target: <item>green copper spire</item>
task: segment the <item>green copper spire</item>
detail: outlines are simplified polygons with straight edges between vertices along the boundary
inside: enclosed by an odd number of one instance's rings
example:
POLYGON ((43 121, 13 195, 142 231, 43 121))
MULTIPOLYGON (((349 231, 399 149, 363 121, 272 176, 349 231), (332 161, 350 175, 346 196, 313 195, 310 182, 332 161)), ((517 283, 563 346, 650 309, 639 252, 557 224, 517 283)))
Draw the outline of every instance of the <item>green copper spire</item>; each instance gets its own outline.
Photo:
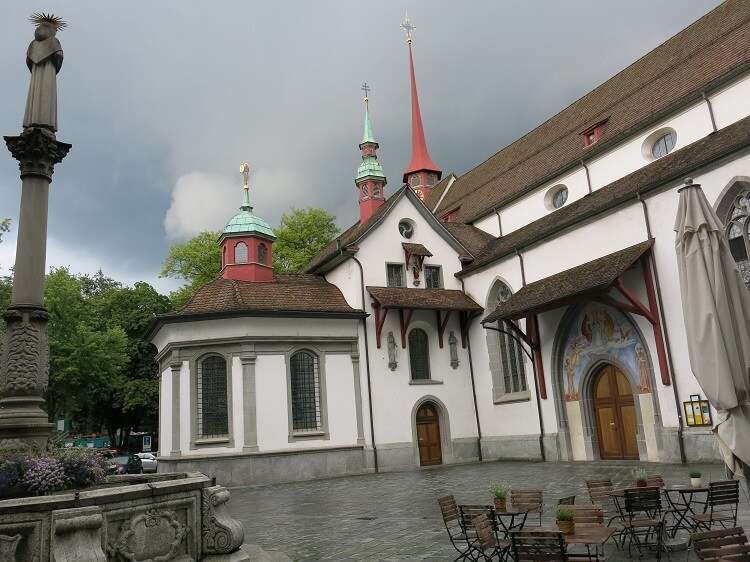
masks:
POLYGON ((244 180, 243 187, 242 203, 240 207, 240 213, 236 214, 226 225, 223 232, 225 234, 259 234, 271 238, 275 238, 272 228, 267 222, 253 214, 253 208, 250 203, 248 182, 250 169, 248 164, 243 162, 241 165, 241 171, 244 180))
POLYGON ((371 120, 369 114, 369 101, 367 97, 365 97, 365 103, 364 126, 364 131, 362 140, 361 144, 370 143, 376 143, 373 132, 371 120))
POLYGON ((357 171, 356 181, 369 177, 385 179, 385 175, 382 167, 377 158, 376 150, 378 145, 373 133, 372 123, 369 114, 369 99, 367 95, 371 89, 365 82, 361 88, 365 93, 364 101, 365 105, 364 120, 364 128, 362 141, 359 146, 362 151, 362 161, 359 165, 357 171))

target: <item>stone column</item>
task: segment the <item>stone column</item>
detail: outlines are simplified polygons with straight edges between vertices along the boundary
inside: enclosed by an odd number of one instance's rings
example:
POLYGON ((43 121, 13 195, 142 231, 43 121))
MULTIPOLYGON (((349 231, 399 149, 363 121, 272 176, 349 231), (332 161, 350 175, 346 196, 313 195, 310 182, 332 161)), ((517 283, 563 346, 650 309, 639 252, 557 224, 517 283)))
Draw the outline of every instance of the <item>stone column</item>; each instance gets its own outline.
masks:
POLYGON ((172 376, 171 409, 171 456, 179 456, 181 453, 180 424, 181 420, 180 401, 180 383, 182 363, 178 351, 173 351, 170 360, 170 367, 172 376))
POLYGON ((243 352, 240 357, 242 365, 243 381, 243 430, 244 435, 243 452, 253 452, 258 451, 257 436, 257 417, 255 367, 257 356, 255 353, 251 353, 243 352))
POLYGON ((44 393, 47 389, 49 365, 49 348, 47 336, 47 313, 44 307, 44 284, 45 280, 48 194, 54 167, 67 155, 71 145, 57 141, 53 131, 40 127, 29 127, 20 136, 4 137, 7 147, 19 164, 22 189, 12 300, 9 308, 4 317, 7 325, 0 368, 0 443, 22 442, 43 445, 53 429, 44 410, 44 393))
POLYGON ((362 401, 362 397, 360 369, 360 356, 356 344, 353 344, 353 348, 350 355, 352 364, 354 379, 355 404, 356 414, 357 436, 357 444, 365 444, 363 424, 362 401))

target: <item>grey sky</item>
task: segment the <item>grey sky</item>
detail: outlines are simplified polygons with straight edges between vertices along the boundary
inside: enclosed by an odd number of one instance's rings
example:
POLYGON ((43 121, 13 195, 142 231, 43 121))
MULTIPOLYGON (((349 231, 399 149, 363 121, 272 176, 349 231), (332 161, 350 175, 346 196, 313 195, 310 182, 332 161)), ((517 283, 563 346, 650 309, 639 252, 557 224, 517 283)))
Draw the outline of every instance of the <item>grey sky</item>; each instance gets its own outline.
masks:
MULTIPOLYGON (((240 203, 239 161, 248 160, 253 168, 251 196, 257 213, 274 225, 289 206, 322 206, 336 215, 342 228, 357 220, 354 180, 362 122, 361 82, 371 84, 371 110, 382 161, 389 179, 388 192, 397 189, 410 153, 410 115, 406 50, 399 24, 407 8, 415 26, 415 61, 426 133, 433 160, 445 170, 463 173, 639 57, 720 3, 714 0, 547 1, 543 0, 449 2, 436 0, 305 2, 192 2, 4 1, 0 9, 0 130, 5 136, 19 132, 29 75, 23 59, 34 29, 26 20, 33 10, 53 11, 70 23, 59 35, 66 57, 58 81, 59 139, 73 144, 73 151, 56 170, 50 203, 48 264, 71 266, 74 271, 103 271, 129 283, 143 278, 165 291, 176 285, 156 278, 169 244, 206 228, 220 228, 240 203)), ((20 190, 16 164, 7 151, 0 159, 0 217, 17 218, 20 190)), ((13 264, 15 229, 0 245, 0 273, 13 264)))

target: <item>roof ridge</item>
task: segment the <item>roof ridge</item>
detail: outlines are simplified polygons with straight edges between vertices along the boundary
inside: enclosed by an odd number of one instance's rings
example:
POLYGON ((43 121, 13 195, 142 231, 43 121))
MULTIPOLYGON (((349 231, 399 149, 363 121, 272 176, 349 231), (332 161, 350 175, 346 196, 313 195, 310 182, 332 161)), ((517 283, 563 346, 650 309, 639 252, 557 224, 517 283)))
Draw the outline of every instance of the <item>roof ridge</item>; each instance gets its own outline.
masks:
MULTIPOLYGON (((464 180, 484 165, 507 149, 519 143, 531 135, 557 117, 602 88, 649 56, 655 56, 655 52, 684 34, 692 27, 702 22, 718 9, 724 7, 727 3, 723 3, 710 11, 658 45, 592 89, 521 136, 504 146, 462 175, 457 177, 456 182, 464 180)), ((692 58, 707 47, 714 44, 733 33, 738 29, 747 24, 750 19, 750 14, 737 24, 730 28, 720 35, 714 37, 700 49, 691 51, 680 58, 647 81, 642 83, 619 96, 613 101, 602 108, 596 115, 601 117, 618 104, 635 93, 645 88, 675 69, 679 65, 692 58)), ((571 133, 581 128, 584 124, 578 123, 574 126, 569 127, 533 152, 505 167, 469 192, 450 200, 448 194, 440 207, 446 207, 455 206, 464 199, 484 187, 503 174, 522 165, 571 133)), ((585 123, 592 122, 588 119, 585 123)))
POLYGON ((243 300, 239 289, 239 285, 237 281, 237 280, 232 279, 234 280, 230 280, 235 296, 236 301, 238 306, 241 307, 245 306, 245 304, 243 300))

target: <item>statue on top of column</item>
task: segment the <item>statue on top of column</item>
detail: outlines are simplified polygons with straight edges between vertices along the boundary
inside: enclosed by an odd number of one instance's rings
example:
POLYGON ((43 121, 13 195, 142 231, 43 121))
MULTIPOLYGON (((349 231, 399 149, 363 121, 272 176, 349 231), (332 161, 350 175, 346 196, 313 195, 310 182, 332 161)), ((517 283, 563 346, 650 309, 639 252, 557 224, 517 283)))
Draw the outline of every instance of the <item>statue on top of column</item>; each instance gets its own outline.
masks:
POLYGON ((63 51, 60 43, 55 34, 67 25, 61 18, 51 14, 35 13, 30 17, 30 21, 36 25, 35 38, 28 47, 26 63, 31 73, 31 77, 23 122, 23 128, 40 127, 53 131, 57 131, 57 109, 56 76, 62 66, 63 58, 63 51))

